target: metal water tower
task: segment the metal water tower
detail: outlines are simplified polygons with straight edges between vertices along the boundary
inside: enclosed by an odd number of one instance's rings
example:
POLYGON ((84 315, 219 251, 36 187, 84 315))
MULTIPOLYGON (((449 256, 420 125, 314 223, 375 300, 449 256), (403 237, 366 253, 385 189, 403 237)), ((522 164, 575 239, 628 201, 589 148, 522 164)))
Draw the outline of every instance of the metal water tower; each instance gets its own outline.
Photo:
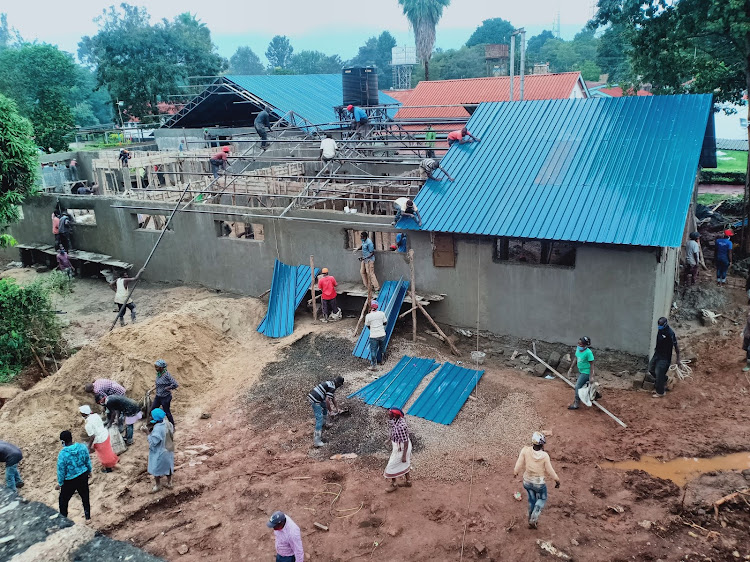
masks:
POLYGON ((392 47, 392 54, 393 84, 392 88, 396 90, 406 90, 411 88, 412 72, 413 66, 417 64, 416 47, 412 46, 392 47))

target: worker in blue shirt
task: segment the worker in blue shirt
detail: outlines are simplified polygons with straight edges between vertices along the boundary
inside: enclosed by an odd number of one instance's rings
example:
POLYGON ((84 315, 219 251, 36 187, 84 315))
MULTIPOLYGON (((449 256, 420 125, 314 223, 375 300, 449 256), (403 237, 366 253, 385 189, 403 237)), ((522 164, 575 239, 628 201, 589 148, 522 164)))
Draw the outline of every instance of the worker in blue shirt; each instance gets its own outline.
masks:
POLYGON ((396 243, 390 246, 391 250, 400 253, 407 253, 407 235, 403 233, 399 233, 396 237, 396 243))
POLYGON ((363 138, 367 135, 368 125, 368 118, 366 112, 361 108, 351 104, 347 106, 347 110, 352 114, 353 120, 353 126, 355 129, 355 134, 361 138, 363 138))
POLYGON ((268 138, 268 133, 271 128, 270 115, 268 106, 264 106, 260 112, 259 112, 254 121, 254 126, 258 135, 262 141, 260 146, 264 152, 270 144, 267 140, 268 138))
POLYGON ((361 264, 360 271, 364 286, 368 289, 372 287, 374 291, 374 297, 379 293, 379 283, 375 275, 374 269, 375 259, 375 248, 373 243, 369 237, 367 232, 361 232, 361 247, 354 249, 355 253, 361 250, 362 254, 360 258, 361 264))
POLYGON ((60 490, 59 503, 59 511, 66 518, 68 514, 68 503, 76 491, 81 498, 86 522, 88 524, 91 519, 89 493, 89 480, 91 476, 92 468, 88 448, 83 444, 73 442, 71 431, 65 430, 60 433, 60 438, 63 449, 58 453, 57 468, 57 484, 56 489, 60 490))
POLYGON ((716 239, 715 244, 715 262, 717 270, 717 285, 726 284, 726 278, 728 269, 732 262, 732 250, 733 246, 730 238, 735 233, 730 229, 726 229, 723 234, 723 237, 716 239))

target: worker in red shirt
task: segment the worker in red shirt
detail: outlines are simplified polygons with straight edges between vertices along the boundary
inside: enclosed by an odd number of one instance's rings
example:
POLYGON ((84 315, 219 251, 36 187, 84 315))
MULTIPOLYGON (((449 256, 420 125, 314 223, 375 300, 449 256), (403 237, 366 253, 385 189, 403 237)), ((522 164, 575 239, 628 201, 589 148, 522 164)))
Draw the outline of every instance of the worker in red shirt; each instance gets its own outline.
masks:
POLYGON ((470 142, 480 142, 480 139, 474 136, 469 132, 465 126, 462 129, 453 131, 448 134, 447 138, 449 146, 451 146, 455 143, 464 144, 470 142), (469 137, 468 139, 465 137, 469 137))
POLYGON ((223 169, 226 170, 228 163, 228 155, 230 152, 230 146, 223 146, 221 151, 213 155, 210 160, 211 167, 214 179, 218 179, 219 175, 219 169, 223 169))
POLYGON ((52 224, 52 232, 54 236, 55 242, 55 249, 57 250, 60 246, 60 237, 59 230, 60 214, 59 210, 55 209, 51 216, 52 224))
POLYGON ((337 294, 336 288, 337 282, 333 276, 329 275, 329 268, 323 268, 318 278, 318 286, 322 293, 321 297, 322 301, 322 310, 323 314, 321 321, 326 323, 330 320, 334 321, 342 319, 342 312, 338 305, 336 300, 337 294), (329 310, 331 314, 329 315, 329 310))

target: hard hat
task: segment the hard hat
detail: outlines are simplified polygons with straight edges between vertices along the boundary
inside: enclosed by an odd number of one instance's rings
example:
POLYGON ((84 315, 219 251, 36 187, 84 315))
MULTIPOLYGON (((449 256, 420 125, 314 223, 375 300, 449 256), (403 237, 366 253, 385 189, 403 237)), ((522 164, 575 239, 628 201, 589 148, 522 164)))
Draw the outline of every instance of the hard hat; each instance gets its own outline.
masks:
POLYGON ((231 148, 228 146, 224 146, 223 148, 222 146, 222 151, 227 153, 230 152, 231 148))
POLYGON ((322 268, 321 273, 324 274, 328 274, 329 272, 328 268, 322 268))
POLYGON ((350 105, 347 106, 347 110, 350 111, 352 111, 354 106, 350 104, 350 105))

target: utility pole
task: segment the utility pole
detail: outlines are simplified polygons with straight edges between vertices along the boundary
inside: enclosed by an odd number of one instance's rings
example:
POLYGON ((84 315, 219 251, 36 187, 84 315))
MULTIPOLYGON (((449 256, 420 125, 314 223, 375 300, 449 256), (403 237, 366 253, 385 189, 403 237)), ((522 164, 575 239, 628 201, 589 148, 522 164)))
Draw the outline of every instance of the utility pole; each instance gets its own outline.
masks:
POLYGON ((520 101, 524 101, 524 87, 525 65, 525 29, 521 27, 520 32, 521 45, 520 48, 520 90, 519 97, 520 101))
POLYGON ((514 101, 514 79, 515 57, 515 52, 516 32, 512 32, 510 39, 510 51, 509 66, 510 86, 509 101, 514 101))
POLYGON ((521 36, 520 59, 520 63, 519 67, 520 73, 520 80, 519 99, 523 102, 524 90, 525 52, 525 28, 520 28, 511 33, 510 42, 510 91, 509 100, 514 102, 514 84, 515 62, 515 48, 516 38, 519 34, 521 36))

